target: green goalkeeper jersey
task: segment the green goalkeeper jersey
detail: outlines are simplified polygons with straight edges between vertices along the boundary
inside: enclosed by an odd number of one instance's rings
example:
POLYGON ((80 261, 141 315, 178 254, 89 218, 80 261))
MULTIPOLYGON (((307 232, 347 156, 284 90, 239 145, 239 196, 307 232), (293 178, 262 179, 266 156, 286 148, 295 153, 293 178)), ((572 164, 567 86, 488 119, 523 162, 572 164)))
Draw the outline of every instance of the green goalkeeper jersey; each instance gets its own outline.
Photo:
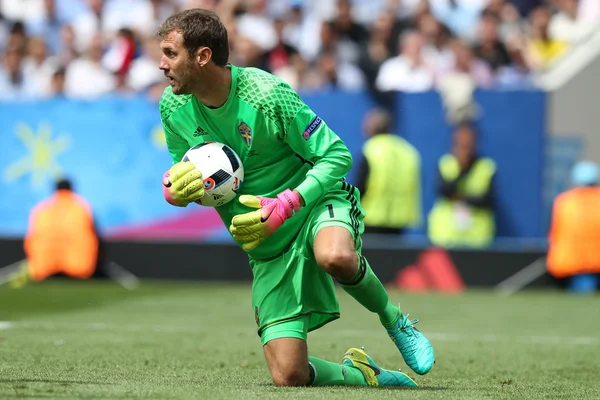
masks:
MULTIPOLYGON (((351 154, 343 142, 301 99, 295 91, 279 78, 256 68, 239 68, 230 64, 232 82, 229 97, 224 105, 215 109, 204 106, 194 95, 174 95, 170 87, 166 88, 160 102, 160 112, 168 148, 174 163, 179 162, 190 147, 203 142, 220 142, 229 146, 239 155, 244 167, 244 180, 238 194, 273 197, 285 189, 298 190, 306 204, 301 210, 285 222, 275 233, 250 253, 253 259, 265 259, 280 255, 295 238, 300 231, 316 201, 346 175, 352 164, 351 154)), ((225 224, 229 228, 233 216, 254 210, 240 204, 237 198, 216 209, 225 224)))

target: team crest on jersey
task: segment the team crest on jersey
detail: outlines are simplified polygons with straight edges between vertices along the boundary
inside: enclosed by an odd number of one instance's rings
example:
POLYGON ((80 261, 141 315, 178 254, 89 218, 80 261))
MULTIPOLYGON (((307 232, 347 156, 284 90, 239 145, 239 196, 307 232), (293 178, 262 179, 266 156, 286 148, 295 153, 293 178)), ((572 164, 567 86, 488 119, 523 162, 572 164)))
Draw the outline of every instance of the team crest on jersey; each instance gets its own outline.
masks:
POLYGON ((246 123, 242 121, 239 125, 238 127, 238 131, 248 147, 250 147, 252 143, 252 130, 246 123))

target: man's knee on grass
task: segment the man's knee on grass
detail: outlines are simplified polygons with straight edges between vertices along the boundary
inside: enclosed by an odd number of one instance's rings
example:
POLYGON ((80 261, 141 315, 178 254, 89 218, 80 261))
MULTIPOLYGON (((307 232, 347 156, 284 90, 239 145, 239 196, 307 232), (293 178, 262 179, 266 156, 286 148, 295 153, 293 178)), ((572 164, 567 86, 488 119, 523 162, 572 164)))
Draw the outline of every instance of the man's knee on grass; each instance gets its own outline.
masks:
POLYGON ((327 227, 320 230, 315 237, 314 246, 314 253, 317 264, 338 281, 348 281, 356 274, 358 267, 358 258, 353 237, 347 229, 335 226, 336 227, 327 227))
POLYGON ((310 384, 310 376, 308 362, 304 365, 282 366, 280 364, 277 368, 271 369, 271 374, 274 385, 279 386, 306 386, 310 384))
POLYGON ((270 341, 263 347, 267 363, 272 377, 273 383, 277 386, 306 386, 310 384, 310 368, 308 362, 307 348, 304 340, 293 338, 281 338, 270 341))

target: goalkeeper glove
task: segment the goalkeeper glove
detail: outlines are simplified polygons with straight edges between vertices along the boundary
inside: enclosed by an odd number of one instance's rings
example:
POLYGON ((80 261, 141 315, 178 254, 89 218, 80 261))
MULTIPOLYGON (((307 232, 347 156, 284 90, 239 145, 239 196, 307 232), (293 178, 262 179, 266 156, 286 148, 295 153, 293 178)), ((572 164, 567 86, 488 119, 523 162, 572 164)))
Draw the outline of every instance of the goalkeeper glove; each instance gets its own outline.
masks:
POLYGON ((173 205, 183 207, 187 206, 189 203, 197 201, 203 197, 204 193, 204 184, 201 171, 195 167, 193 163, 189 162, 180 162, 173 165, 163 176, 163 193, 166 200, 173 205))
POLYGON ((277 195, 277 198, 270 198, 246 195, 240 196, 239 201, 246 206, 253 208, 258 208, 258 210, 235 216, 232 220, 230 231, 236 241, 243 243, 242 248, 248 252, 254 249, 281 226, 284 222, 300 209, 300 195, 288 189, 277 195))

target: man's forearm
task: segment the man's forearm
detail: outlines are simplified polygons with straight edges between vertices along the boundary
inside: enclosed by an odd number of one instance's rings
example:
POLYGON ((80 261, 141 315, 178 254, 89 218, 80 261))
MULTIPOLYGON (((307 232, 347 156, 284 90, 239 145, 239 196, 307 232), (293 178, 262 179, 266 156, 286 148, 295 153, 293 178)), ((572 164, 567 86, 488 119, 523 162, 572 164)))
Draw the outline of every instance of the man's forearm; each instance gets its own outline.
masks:
POLYGON ((332 188, 336 183, 346 176, 352 165, 352 158, 350 153, 344 144, 340 141, 322 158, 317 161, 312 169, 308 171, 306 179, 294 190, 299 193, 305 204, 310 204, 332 188))

